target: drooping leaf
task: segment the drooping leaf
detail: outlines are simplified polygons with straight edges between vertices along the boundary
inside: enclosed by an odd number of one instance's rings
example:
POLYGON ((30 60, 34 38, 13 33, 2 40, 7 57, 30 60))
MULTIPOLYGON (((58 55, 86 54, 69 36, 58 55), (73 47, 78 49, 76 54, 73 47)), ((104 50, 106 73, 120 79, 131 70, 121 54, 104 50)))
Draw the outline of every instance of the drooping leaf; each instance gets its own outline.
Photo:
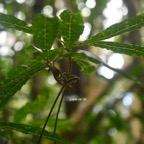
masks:
POLYGON ((106 63, 99 57, 91 52, 84 50, 79 50, 78 53, 81 53, 86 55, 87 56, 87 60, 88 59, 92 62, 96 64, 101 64, 113 71, 123 76, 124 77, 133 81, 141 86, 143 86, 143 84, 139 81, 127 73, 123 71, 120 69, 114 68, 110 66, 106 63))
POLYGON ((6 27, 10 28, 14 28, 14 29, 28 33, 30 33, 31 35, 32 31, 32 27, 28 26, 29 25, 25 22, 11 15, 7 15, 2 13, 0 13, 0 25, 6 27))
POLYGON ((137 45, 127 44, 120 43, 116 42, 106 42, 103 41, 99 42, 93 42, 88 44, 91 45, 96 46, 101 48, 105 48, 109 50, 111 50, 118 53, 126 54, 131 56, 132 55, 139 56, 140 58, 140 56, 144 57, 144 46, 137 45))
POLYGON ((57 18, 50 18, 46 17, 43 15, 37 15, 34 17, 32 30, 34 35, 34 39, 37 45, 41 50, 45 52, 51 49, 52 44, 53 44, 57 34, 59 23, 57 18))
POLYGON ((63 37, 65 45, 67 49, 70 49, 75 41, 77 41, 79 37, 82 33, 84 28, 82 16, 81 17, 80 13, 71 13, 70 11, 66 10, 60 15, 61 20, 60 23, 60 33, 63 37))
POLYGON ((90 40, 98 41, 110 38, 117 35, 124 34, 122 33, 133 31, 138 29, 144 26, 144 14, 139 14, 141 15, 135 16, 133 17, 123 21, 119 23, 113 25, 102 31, 96 35, 90 38, 90 40))
MULTIPOLYGON (((36 135, 39 136, 41 132, 42 129, 40 128, 35 127, 23 124, 12 123, 0 122, 0 126, 8 128, 14 130, 22 132, 28 134, 36 135)), ((59 138, 61 137, 57 134, 52 132, 49 132, 45 130, 43 134, 43 138, 44 137, 47 139, 58 142, 63 144, 65 143, 62 138, 59 138)))
POLYGON ((0 83, 0 109, 2 109, 13 95, 19 90, 20 90, 23 85, 37 72, 45 68, 46 66, 43 62, 41 58, 37 57, 39 58, 34 59, 29 65, 22 68, 17 68, 9 72, 10 73, 11 73, 7 79, 0 83))

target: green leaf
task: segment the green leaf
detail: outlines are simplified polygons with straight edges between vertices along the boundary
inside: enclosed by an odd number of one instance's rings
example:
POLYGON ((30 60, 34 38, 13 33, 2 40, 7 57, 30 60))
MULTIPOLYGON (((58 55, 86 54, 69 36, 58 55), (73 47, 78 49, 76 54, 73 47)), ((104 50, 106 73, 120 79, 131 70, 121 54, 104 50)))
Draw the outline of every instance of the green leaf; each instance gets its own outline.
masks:
POLYGON ((103 41, 99 42, 93 42, 88 44, 91 45, 96 46, 101 48, 105 48, 109 50, 111 50, 118 53, 126 54, 131 56, 132 55, 139 56, 140 58, 140 56, 144 57, 144 47, 139 45, 126 44, 115 42, 106 42, 103 41))
POLYGON ((11 71, 8 73, 11 73, 7 79, 0 83, 0 109, 2 109, 13 95, 19 90, 20 90, 23 85, 37 72, 45 68, 46 66, 43 62, 41 58, 37 57, 39 58, 33 60, 29 65, 22 68, 17 68, 13 70, 12 69, 12 74, 11 71))
POLYGON ((102 31, 96 35, 90 38, 89 40, 94 41, 92 40, 97 41, 98 41, 110 38, 117 35, 124 34, 122 33, 133 31, 138 29, 144 26, 144 14, 140 14, 140 15, 127 19, 119 23, 113 25, 102 31))
POLYGON ((81 69, 84 73, 89 74, 94 71, 95 71, 95 67, 91 65, 88 61, 88 60, 87 56, 83 53, 71 53, 72 59, 79 65, 81 69))
POLYGON ((63 58, 64 52, 63 50, 65 49, 59 48, 56 49, 50 50, 48 54, 47 53, 47 57, 48 59, 46 60, 51 61, 55 61, 61 59, 62 56, 63 58))
MULTIPOLYGON (((28 134, 36 135, 39 136, 41 132, 42 129, 41 128, 33 127, 28 125, 22 124, 12 123, 0 122, 0 126, 8 128, 14 130, 22 132, 28 134)), ((47 139, 58 142, 64 144, 64 142, 61 137, 57 134, 52 132, 49 132, 45 130, 43 134, 43 138, 44 137, 47 139)))
POLYGON ((17 30, 24 31, 22 32, 30 33, 31 35, 32 31, 32 27, 28 26, 29 25, 25 22, 11 15, 7 15, 2 13, 0 13, 0 25, 5 26, 3 27, 13 28, 17 30))
POLYGON ((119 74, 128 79, 129 79, 138 84, 141 86, 143 86, 143 84, 139 81, 130 75, 120 69, 114 68, 110 66, 106 63, 99 57, 91 52, 84 50, 79 50, 78 53, 81 53, 87 56, 87 60, 88 59, 92 62, 96 64, 101 64, 115 72, 119 74))
POLYGON ((74 13, 74 14, 67 10, 65 10, 60 16, 61 20, 60 25, 60 32, 63 37, 66 48, 69 49, 71 48, 75 41, 77 41, 79 37, 82 33, 84 28, 82 16, 81 17, 80 13, 74 13))
POLYGON ((42 15, 37 15, 34 17, 32 30, 34 35, 34 39, 36 43, 40 49, 45 52, 51 49, 52 44, 53 44, 57 34, 59 23, 57 18, 49 18, 42 15))

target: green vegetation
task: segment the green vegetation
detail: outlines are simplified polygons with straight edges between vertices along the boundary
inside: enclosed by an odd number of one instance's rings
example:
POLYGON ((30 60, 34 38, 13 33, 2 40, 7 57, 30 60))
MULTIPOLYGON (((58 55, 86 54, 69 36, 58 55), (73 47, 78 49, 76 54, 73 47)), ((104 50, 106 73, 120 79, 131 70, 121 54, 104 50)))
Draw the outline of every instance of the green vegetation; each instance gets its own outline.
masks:
MULTIPOLYGON (((0 81, 0 108, 3 112, 9 104, 10 105, 12 99, 17 103, 14 99, 16 93, 33 77, 38 73, 43 72, 51 71, 54 78, 59 84, 58 89, 61 85, 60 91, 56 90, 54 93, 51 86, 48 91, 44 90, 53 96, 49 97, 56 97, 53 95, 57 95, 55 100, 49 98, 45 96, 38 97, 35 101, 29 102, 20 109, 15 111, 14 114, 13 122, 8 121, 6 122, 1 119, 0 124, 2 132, 3 131, 2 135, 0 131, 0 134, 4 137, 8 137, 9 133, 13 130, 19 131, 24 133, 33 135, 39 137, 36 142, 40 144, 42 137, 55 142, 61 143, 65 143, 65 139, 56 133, 56 128, 60 126, 57 125, 58 120, 62 124, 62 120, 58 118, 60 110, 66 89, 70 89, 82 79, 76 75, 72 74, 72 62, 75 62, 80 68, 82 72, 89 76, 93 72, 96 70, 96 66, 101 64, 117 73, 123 77, 130 80, 137 85, 142 88, 143 86, 143 82, 132 75, 120 69, 114 68, 109 65, 104 61, 99 56, 92 52, 88 49, 83 49, 84 46, 93 46, 97 49, 107 49, 117 53, 144 58, 144 46, 140 45, 131 44, 118 42, 106 41, 107 39, 137 30, 138 30, 144 26, 144 13, 127 19, 121 22, 115 24, 101 31, 97 34, 88 38, 83 41, 79 41, 79 36, 83 33, 84 29, 84 23, 83 18, 79 12, 73 12, 70 10, 64 10, 59 17, 56 16, 51 18, 41 14, 36 14, 32 20, 31 24, 27 24, 26 22, 19 19, 12 15, 0 13, 0 26, 7 30, 16 30, 21 31, 26 34, 30 34, 33 38, 33 42, 31 42, 27 48, 27 56, 33 53, 36 54, 32 58, 28 58, 25 66, 18 65, 14 68, 10 69, 6 77, 0 81), (24 123, 23 119, 27 116, 28 113, 35 115, 42 109, 47 105, 48 101, 52 101, 49 103, 53 103, 53 106, 49 105, 47 106, 50 110, 46 120, 41 121, 36 124, 30 123, 32 124, 22 124, 24 123), (66 73, 58 67, 58 63, 64 60, 67 60, 67 68, 66 73), (54 110, 55 104, 57 103, 60 96, 61 96, 59 103, 58 110, 56 110, 56 119, 51 115, 54 110), (49 126, 54 128, 53 132, 46 131, 47 122, 53 123, 49 126), (45 121, 45 125, 41 129, 43 121, 45 121)), ((128 129, 122 121, 121 117, 116 110, 113 115, 113 109, 108 115, 109 119, 118 130, 124 129, 128 129)), ((96 117, 101 114, 99 113, 92 121, 92 115, 87 119, 90 121, 90 125, 89 129, 93 132, 92 124, 95 121, 99 125, 99 121, 96 117)), ((100 136, 97 135, 95 138, 98 143, 104 143, 102 135, 100 136)), ((65 124, 69 127, 71 124, 65 120, 65 124)), ((78 141, 83 142, 78 139, 77 143, 79 143, 78 141)), ((93 144, 93 142, 89 143, 93 144)))

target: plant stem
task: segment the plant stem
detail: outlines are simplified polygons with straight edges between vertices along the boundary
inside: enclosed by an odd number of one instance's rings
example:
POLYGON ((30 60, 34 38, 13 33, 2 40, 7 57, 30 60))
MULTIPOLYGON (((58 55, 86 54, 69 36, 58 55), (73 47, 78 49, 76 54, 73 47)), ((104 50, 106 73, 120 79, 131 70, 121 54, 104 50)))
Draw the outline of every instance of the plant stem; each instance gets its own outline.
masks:
POLYGON ((69 66, 68 71, 68 75, 70 75, 72 67, 72 60, 70 56, 69 58, 69 66))
MULTIPOLYGON (((66 87, 65 87, 63 91, 62 98, 61 96, 60 102, 58 108, 58 110, 56 116, 55 124, 54 129, 54 133, 56 133, 57 124, 58 118, 58 117, 62 103, 65 93, 66 87)), ((56 144, 56 142, 53 143, 56 144)))
POLYGON ((38 142, 38 144, 40 144, 42 137, 43 134, 47 124, 52 112, 59 97, 65 88, 65 86, 62 86, 62 87, 59 92, 53 104, 47 117, 44 125, 41 132, 38 142))

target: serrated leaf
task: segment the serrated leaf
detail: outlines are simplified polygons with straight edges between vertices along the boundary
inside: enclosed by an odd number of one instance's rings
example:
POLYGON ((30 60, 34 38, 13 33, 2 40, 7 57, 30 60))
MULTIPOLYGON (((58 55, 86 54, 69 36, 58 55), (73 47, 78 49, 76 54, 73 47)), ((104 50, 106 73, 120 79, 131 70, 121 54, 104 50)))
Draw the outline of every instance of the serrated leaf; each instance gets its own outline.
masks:
POLYGON ((0 13, 0 25, 5 26, 3 27, 13 28, 17 30, 24 31, 22 32, 30 33, 31 35, 32 31, 32 27, 28 26, 29 25, 25 22, 11 15, 7 15, 2 13, 0 13))
POLYGON ((60 33, 63 37, 65 45, 67 49, 70 49, 74 43, 75 42, 77 41, 79 37, 82 33, 84 28, 82 16, 81 17, 80 13, 71 13, 70 11, 66 10, 60 15, 61 20, 60 25, 60 33))
POLYGON ((144 14, 140 14, 140 15, 127 19, 119 23, 113 25, 102 31, 96 35, 90 38, 89 40, 99 41, 102 40, 110 38, 117 35, 124 34, 122 33, 133 31, 138 29, 144 26, 144 14))
POLYGON ((96 46, 101 48, 105 48, 109 50, 111 50, 118 53, 126 54, 131 56, 132 55, 139 56, 140 58, 140 56, 144 57, 144 47, 139 45, 126 44, 115 42, 106 42, 103 41, 99 42, 93 42, 88 44, 91 45, 96 46))
POLYGON ((45 68, 47 66, 42 62, 41 58, 38 57, 38 58, 32 61, 28 66, 29 67, 25 67, 22 69, 20 68, 16 68, 16 70, 12 70, 12 75, 7 79, 0 83, 0 109, 2 109, 13 95, 19 90, 20 90, 23 85, 37 72, 45 68))
POLYGON ((45 52, 51 49, 52 44, 53 44, 57 34, 59 23, 57 18, 50 18, 46 17, 43 15, 37 15, 34 17, 32 30, 34 35, 34 39, 36 43, 41 50, 45 52))
MULTIPOLYGON (((39 136, 41 132, 42 129, 40 128, 35 127, 23 124, 12 123, 0 122, 0 126, 8 128, 14 130, 22 132, 28 134, 36 135, 39 136)), ((58 142, 64 144, 64 142, 61 137, 57 134, 52 132, 49 132, 45 130, 43 134, 43 138, 44 137, 47 139, 58 142)))

